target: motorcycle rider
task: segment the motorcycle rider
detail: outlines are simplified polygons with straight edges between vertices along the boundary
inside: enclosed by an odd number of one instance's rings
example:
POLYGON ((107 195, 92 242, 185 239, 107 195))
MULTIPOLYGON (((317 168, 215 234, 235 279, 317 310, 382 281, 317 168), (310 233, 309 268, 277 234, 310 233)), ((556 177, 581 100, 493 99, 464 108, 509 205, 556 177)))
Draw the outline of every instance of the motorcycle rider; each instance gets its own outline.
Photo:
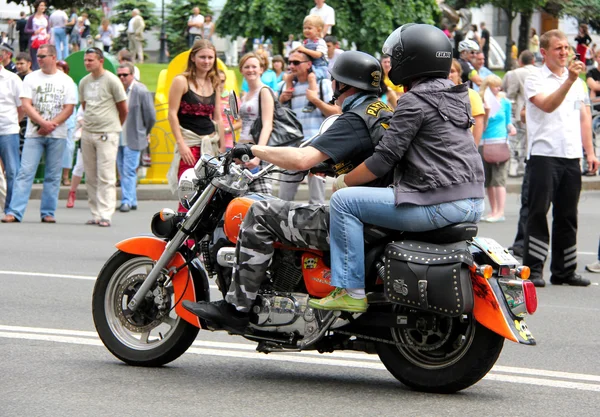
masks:
MULTIPOLYGON (((336 176, 349 172, 371 155, 377 142, 382 138, 393 110, 377 98, 383 73, 379 61, 366 53, 355 51, 347 51, 341 54, 330 71, 334 88, 334 98, 341 107, 343 113, 325 133, 304 148, 262 146, 247 144, 239 144, 232 150, 231 157, 238 159, 245 155, 255 157, 288 170, 307 170, 325 161, 332 160, 336 176)), ((248 211, 241 226, 236 249, 236 265, 233 269, 231 285, 225 299, 213 303, 184 301, 183 306, 192 313, 234 332, 242 332, 249 323, 248 314, 256 298, 261 284, 267 276, 266 272, 274 252, 273 243, 277 242, 296 247, 324 250, 329 250, 329 211, 326 205, 289 202, 277 199, 270 199, 255 202, 248 211)), ((372 187, 387 187, 391 182, 391 175, 368 183, 372 187)))
POLYGON ((429 231, 457 223, 479 221, 483 211, 484 183, 483 165, 470 131, 473 121, 470 109, 467 86, 463 84, 456 86, 448 77, 452 62, 452 47, 446 35, 439 28, 424 24, 406 24, 394 31, 384 43, 383 53, 392 57, 392 68, 387 75, 394 84, 402 84, 407 91, 400 98, 388 129, 372 155, 354 170, 335 179, 337 191, 332 197, 330 203, 331 267, 331 285, 337 287, 330 295, 319 300, 311 299, 307 305, 317 309, 363 312, 367 309, 364 278, 364 223, 396 230, 415 232, 429 231), (394 186, 382 189, 367 189, 359 186, 385 176, 394 171, 394 186))

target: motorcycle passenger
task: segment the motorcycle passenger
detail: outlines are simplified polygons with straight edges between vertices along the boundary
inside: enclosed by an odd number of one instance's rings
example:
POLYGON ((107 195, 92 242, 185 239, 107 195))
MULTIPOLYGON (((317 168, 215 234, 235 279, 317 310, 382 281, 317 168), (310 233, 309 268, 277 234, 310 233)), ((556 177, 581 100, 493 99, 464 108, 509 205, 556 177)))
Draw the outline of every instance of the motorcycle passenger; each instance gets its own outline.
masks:
POLYGON ((480 221, 484 206, 484 182, 483 167, 470 128, 473 122, 471 118, 467 84, 456 85, 448 78, 452 61, 452 47, 446 35, 434 26, 422 24, 408 24, 399 28, 390 35, 384 44, 383 53, 391 56, 392 68, 388 75, 394 84, 402 84, 407 92, 399 98, 397 107, 388 129, 370 157, 354 170, 336 179, 337 192, 332 196, 330 203, 331 270, 331 285, 337 287, 330 295, 322 299, 309 301, 309 306, 318 309, 364 312, 367 308, 364 287, 364 250, 363 223, 404 231, 419 232, 437 229, 456 223, 480 221), (394 171, 394 187, 365 189, 359 186, 387 175, 394 171))
MULTIPOLYGON (((334 88, 334 96, 343 113, 325 133, 304 148, 272 147, 239 143, 232 151, 232 157, 237 158, 247 155, 251 158, 256 157, 288 170, 306 170, 331 159, 336 176, 351 171, 372 154, 375 146, 382 137, 393 110, 377 98, 383 73, 377 59, 363 52, 348 51, 341 54, 330 71, 334 88)), ((273 243, 280 242, 289 246, 322 250, 329 250, 329 206, 318 204, 305 204, 273 199, 255 202, 250 208, 242 223, 236 248, 237 265, 233 268, 232 281, 225 299, 214 303, 184 301, 183 306, 192 313, 230 330, 242 332, 248 323, 248 314, 256 298, 274 252, 273 243)), ((392 181, 391 176, 378 178, 364 184, 373 187, 387 187, 392 181)))

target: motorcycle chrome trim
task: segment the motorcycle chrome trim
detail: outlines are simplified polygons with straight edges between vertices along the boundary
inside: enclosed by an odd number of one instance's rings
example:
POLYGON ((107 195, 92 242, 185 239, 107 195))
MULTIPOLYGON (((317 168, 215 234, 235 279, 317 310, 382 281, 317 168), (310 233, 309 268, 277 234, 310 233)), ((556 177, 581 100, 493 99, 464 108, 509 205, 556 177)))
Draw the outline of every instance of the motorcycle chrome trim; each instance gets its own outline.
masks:
POLYGON ((298 341, 297 345, 300 350, 304 349, 311 345, 321 338, 329 329, 336 319, 341 315, 341 311, 330 311, 323 317, 320 330, 314 334, 304 338, 298 341))
POLYGON ((228 267, 233 268, 235 265, 235 247, 224 247, 218 250, 216 260, 219 265, 223 267, 228 267))

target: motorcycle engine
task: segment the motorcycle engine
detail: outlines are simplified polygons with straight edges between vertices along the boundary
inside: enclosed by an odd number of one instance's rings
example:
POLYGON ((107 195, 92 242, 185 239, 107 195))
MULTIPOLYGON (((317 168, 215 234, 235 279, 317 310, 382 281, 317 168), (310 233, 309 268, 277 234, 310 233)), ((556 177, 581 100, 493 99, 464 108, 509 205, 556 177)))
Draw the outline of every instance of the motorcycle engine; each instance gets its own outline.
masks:
MULTIPOLYGON (((252 310, 253 315, 256 319, 251 319, 252 327, 263 331, 294 334, 302 336, 305 338, 314 334, 320 331, 324 310, 315 310, 308 307, 309 295, 305 293, 288 293, 266 292, 259 295, 255 304, 252 310)), ((329 328, 334 329, 348 324, 348 320, 339 317, 329 328)))
POLYGON ((261 294, 253 308, 252 312, 256 317, 256 324, 252 326, 263 331, 290 333, 294 333, 306 336, 313 333, 318 330, 318 324, 315 319, 315 313, 313 309, 307 307, 309 298, 308 294, 298 293, 282 293, 273 292, 261 294))

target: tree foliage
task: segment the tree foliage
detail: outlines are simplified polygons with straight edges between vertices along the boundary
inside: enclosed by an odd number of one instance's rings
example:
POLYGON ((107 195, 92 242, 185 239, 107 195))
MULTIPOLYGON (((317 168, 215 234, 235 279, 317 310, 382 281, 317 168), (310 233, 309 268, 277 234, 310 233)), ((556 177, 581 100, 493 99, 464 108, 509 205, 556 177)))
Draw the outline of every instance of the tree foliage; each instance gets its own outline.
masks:
MULTIPOLYGON (((336 10, 336 24, 333 30, 334 35, 355 43, 358 49, 371 53, 380 52, 382 45, 391 32, 402 24, 411 22, 435 24, 439 19, 440 13, 435 0, 373 0, 366 2, 359 0, 328 0, 327 4, 336 10)), ((255 38, 263 37, 272 39, 275 51, 280 51, 282 43, 289 34, 301 35, 303 20, 312 6, 296 0, 228 0, 217 22, 217 34, 255 38)))
POLYGON ((581 23, 588 23, 595 31, 600 31, 600 0, 567 0, 569 1, 549 0, 545 8, 545 10, 557 16, 563 16, 567 15, 576 18, 581 23))
POLYGON ((186 0, 171 0, 165 12, 165 27, 167 35, 168 48, 171 56, 173 57, 188 49, 188 41, 186 33, 189 16, 191 16, 193 7, 199 7, 201 15, 212 15, 212 11, 208 5, 208 0, 200 0, 191 2, 186 0))
MULTIPOLYGON (((128 23, 131 18, 131 10, 138 8, 145 22, 145 32, 148 31, 159 24, 159 19, 154 13, 155 4, 149 1, 120 0, 118 4, 113 8, 114 14, 111 19, 112 23, 121 24, 127 27, 128 23)), ((126 30, 125 30, 120 33, 119 37, 113 40, 113 50, 117 51, 128 46, 126 30)))

